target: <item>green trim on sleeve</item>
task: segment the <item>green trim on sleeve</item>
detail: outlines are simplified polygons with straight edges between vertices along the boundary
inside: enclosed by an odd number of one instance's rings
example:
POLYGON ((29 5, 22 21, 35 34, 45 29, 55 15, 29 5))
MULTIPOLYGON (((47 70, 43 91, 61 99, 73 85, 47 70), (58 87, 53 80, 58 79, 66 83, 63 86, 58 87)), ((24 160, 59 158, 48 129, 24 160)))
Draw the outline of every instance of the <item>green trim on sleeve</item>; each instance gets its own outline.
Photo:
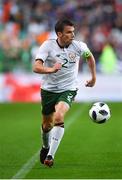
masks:
POLYGON ((83 59, 87 60, 91 55, 91 52, 89 51, 87 51, 82 54, 83 59))

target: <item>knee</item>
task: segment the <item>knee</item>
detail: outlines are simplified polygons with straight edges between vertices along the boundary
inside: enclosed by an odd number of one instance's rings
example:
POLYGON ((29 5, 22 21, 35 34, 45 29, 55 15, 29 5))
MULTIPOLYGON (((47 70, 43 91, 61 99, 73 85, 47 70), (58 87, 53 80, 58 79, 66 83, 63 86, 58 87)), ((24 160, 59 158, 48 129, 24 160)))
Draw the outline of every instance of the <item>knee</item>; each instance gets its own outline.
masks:
POLYGON ((59 112, 55 112, 55 116, 54 117, 55 123, 59 123, 64 121, 64 118, 63 113, 59 112))

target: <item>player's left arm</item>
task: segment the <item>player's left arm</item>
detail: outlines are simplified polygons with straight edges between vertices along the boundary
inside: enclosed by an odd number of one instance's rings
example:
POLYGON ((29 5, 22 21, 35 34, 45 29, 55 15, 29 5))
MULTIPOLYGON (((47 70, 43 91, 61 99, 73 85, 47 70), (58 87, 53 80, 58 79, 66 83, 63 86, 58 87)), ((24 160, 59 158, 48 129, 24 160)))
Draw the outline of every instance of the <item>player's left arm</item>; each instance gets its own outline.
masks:
POLYGON ((92 53, 90 52, 88 53, 87 53, 85 58, 86 58, 88 66, 89 66, 89 69, 91 74, 91 78, 90 79, 86 81, 85 86, 88 87, 93 87, 95 85, 96 79, 96 66, 95 59, 92 53))

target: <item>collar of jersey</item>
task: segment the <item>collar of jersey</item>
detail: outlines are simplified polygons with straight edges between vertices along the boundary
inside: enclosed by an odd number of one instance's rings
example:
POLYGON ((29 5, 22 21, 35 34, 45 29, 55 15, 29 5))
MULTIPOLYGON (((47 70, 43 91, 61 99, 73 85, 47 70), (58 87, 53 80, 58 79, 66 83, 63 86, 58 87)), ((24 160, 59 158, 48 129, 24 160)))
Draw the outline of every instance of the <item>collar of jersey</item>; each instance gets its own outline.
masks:
POLYGON ((70 45, 62 46, 60 45, 58 41, 58 39, 56 39, 56 41, 59 47, 63 49, 66 48, 70 47, 68 46, 70 45))

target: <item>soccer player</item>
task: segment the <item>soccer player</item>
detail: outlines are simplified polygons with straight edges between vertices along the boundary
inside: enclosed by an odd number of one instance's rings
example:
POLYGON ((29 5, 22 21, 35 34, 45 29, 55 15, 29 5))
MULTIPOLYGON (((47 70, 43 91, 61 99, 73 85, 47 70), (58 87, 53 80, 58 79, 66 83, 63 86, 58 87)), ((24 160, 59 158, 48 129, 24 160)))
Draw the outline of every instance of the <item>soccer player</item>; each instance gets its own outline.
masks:
POLYGON ((81 57, 87 60, 91 76, 89 80, 87 80, 85 86, 89 87, 93 87, 95 85, 96 77, 96 71, 95 60, 92 54, 86 44, 80 41, 73 40, 75 36, 74 33, 75 28, 74 24, 70 21, 66 19, 62 19, 57 22, 55 26, 55 31, 58 39, 53 39, 47 40, 41 45, 37 54, 33 67, 33 71, 36 73, 43 74, 43 81, 41 87, 41 92, 42 114, 42 148, 40 152, 40 162, 50 167, 54 164, 54 157, 60 143, 64 134, 64 117, 67 112, 71 106, 72 102, 76 96, 78 88, 77 85, 77 80, 79 61, 81 57))

